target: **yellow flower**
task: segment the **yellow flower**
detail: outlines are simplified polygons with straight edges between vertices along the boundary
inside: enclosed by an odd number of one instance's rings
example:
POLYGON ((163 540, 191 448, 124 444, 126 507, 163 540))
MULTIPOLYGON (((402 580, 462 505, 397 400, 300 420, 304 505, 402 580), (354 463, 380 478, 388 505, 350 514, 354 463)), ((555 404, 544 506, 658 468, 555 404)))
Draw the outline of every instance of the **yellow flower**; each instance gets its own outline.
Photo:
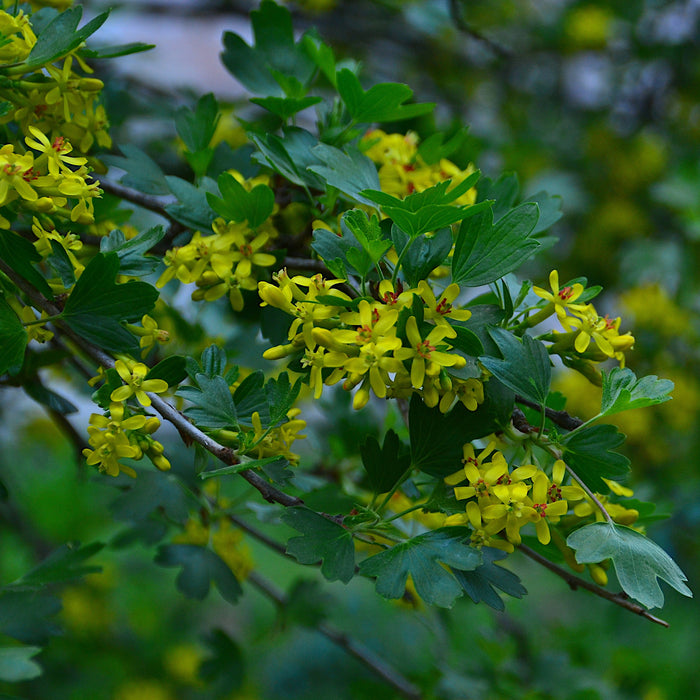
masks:
POLYGON ((406 324, 406 334, 411 347, 401 347, 394 351, 394 357, 400 360, 411 360, 411 379, 413 388, 422 388, 426 374, 433 377, 439 373, 441 367, 451 367, 460 368, 466 366, 466 360, 462 356, 437 350, 437 347, 445 337, 451 338, 456 336, 456 332, 447 324, 441 324, 432 328, 425 340, 421 337, 415 317, 410 316, 406 324))
MULTIPOLYGON (((537 295, 551 303, 550 306, 545 308, 538 316, 542 314, 545 318, 553 309, 565 329, 570 330, 571 324, 566 320, 567 314, 567 309, 576 312, 582 312, 586 307, 582 304, 573 303, 580 297, 584 290, 583 285, 579 283, 569 286, 565 286, 560 288, 559 283, 558 270, 551 270, 549 278, 551 292, 534 285, 532 291, 537 295), (545 309, 549 312, 545 315, 545 309)), ((531 325, 536 325, 534 320, 531 325)))
POLYGON ((161 379, 145 379, 149 369, 144 363, 135 363, 131 369, 127 365, 123 360, 117 360, 115 364, 115 368, 125 385, 114 390, 110 396, 110 401, 119 402, 125 401, 133 395, 141 405, 146 407, 151 405, 151 400, 146 392, 161 393, 167 391, 168 385, 166 381, 161 379))
POLYGON ((447 323, 446 317, 456 321, 467 321, 471 316, 471 311, 464 309, 454 309, 452 303, 456 299, 460 292, 459 285, 453 283, 449 285, 437 300, 430 286, 425 280, 421 280, 418 285, 418 291, 426 306, 425 317, 438 323, 447 323))

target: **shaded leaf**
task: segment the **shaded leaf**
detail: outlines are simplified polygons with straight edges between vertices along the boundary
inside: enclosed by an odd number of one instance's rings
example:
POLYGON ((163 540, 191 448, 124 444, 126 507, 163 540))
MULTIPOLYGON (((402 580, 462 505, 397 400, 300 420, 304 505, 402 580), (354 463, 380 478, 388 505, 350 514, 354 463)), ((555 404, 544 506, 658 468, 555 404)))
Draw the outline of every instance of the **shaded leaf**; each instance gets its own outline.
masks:
POLYGON ((204 374, 199 373, 195 375, 196 386, 184 386, 179 388, 176 395, 186 399, 193 405, 185 409, 185 414, 197 426, 207 428, 223 428, 236 429, 238 425, 238 419, 235 405, 228 385, 224 378, 220 376, 209 377, 204 374))
POLYGON ((87 565, 83 563, 102 549, 104 545, 98 542, 83 546, 78 542, 69 542, 55 550, 38 565, 22 577, 12 586, 21 588, 32 587, 39 587, 51 583, 70 581, 88 574, 101 571, 101 566, 87 565))
POLYGON ((238 643, 234 640, 224 631, 220 629, 214 629, 204 637, 204 642, 212 653, 212 655, 204 659, 199 666, 198 671, 199 677, 208 684, 214 684, 213 692, 220 687, 220 692, 216 694, 220 696, 232 693, 239 689, 243 683, 245 676, 245 658, 242 650, 238 643))
POLYGON ((215 131, 219 117, 218 105, 216 99, 212 93, 208 93, 199 99, 193 111, 184 105, 175 112, 174 120, 178 134, 190 152, 197 152, 207 149, 215 131))
POLYGON ((479 361, 504 384, 517 393, 543 406, 546 401, 551 381, 551 368, 549 356, 543 343, 525 334, 521 340, 510 332, 500 328, 491 328, 487 331, 497 345, 504 359, 487 356, 480 356, 479 361))
POLYGON ((165 211, 182 224, 194 230, 209 231, 215 218, 215 213, 208 204, 207 196, 214 187, 208 185, 208 179, 204 178, 201 187, 197 187, 189 182, 178 177, 172 176, 164 176, 171 193, 178 199, 178 203, 172 203, 165 206, 165 211))
POLYGON ((379 179, 375 164, 354 146, 346 146, 344 151, 324 143, 320 143, 313 148, 313 155, 321 164, 308 164, 307 169, 324 179, 327 184, 338 189, 356 201, 370 205, 373 203, 361 194, 363 190, 379 188, 379 179))
POLYGON ((207 193, 207 200, 210 206, 219 214, 229 221, 242 222, 247 221, 249 227, 254 229, 261 225, 271 214, 275 204, 273 191, 266 184, 258 184, 249 192, 231 173, 225 172, 219 176, 217 183, 223 198, 217 197, 211 193, 207 193))
POLYGON ((402 444, 397 434, 392 429, 386 433, 381 449, 378 442, 373 436, 369 436, 360 448, 364 468, 368 475, 371 486, 375 493, 384 493, 390 491, 398 482, 401 477, 405 474, 411 463, 410 451, 406 445, 402 444))
POLYGON ((242 592, 241 586, 232 572, 220 557, 214 552, 204 547, 187 544, 160 545, 154 561, 161 566, 170 567, 180 566, 183 570, 177 575, 176 586, 186 597, 202 600, 208 595, 211 584, 215 584, 223 598, 231 603, 236 603, 242 592))
POLYGON ((333 521, 303 507, 290 507, 280 516, 283 522, 303 534, 299 537, 292 537, 287 544, 287 552, 303 564, 316 564, 322 561, 321 572, 330 581, 339 580, 346 584, 354 576, 355 560, 353 539, 350 531, 333 521))
POLYGON ((561 441, 564 449, 562 458, 586 484, 591 489, 603 494, 608 493, 609 488, 602 478, 617 480, 624 479, 629 471, 630 460, 623 455, 612 450, 624 443, 625 435, 619 432, 614 425, 605 424, 585 427, 571 432, 563 437, 561 441))
POLYGON ((159 263, 159 257, 144 255, 160 242, 165 234, 165 229, 161 226, 155 226, 141 232, 133 238, 127 240, 123 233, 118 229, 111 231, 109 235, 100 241, 100 251, 104 253, 113 252, 117 254, 120 262, 120 273, 124 275, 139 276, 152 273, 159 263))
POLYGON ((126 171, 125 175, 121 177, 120 182, 125 185, 146 194, 157 195, 167 195, 171 191, 160 167, 145 153, 137 147, 131 144, 122 144, 120 149, 124 156, 107 155, 102 157, 105 162, 116 167, 126 171))
POLYGON ((528 592, 520 582, 519 577, 510 571, 493 563, 504 558, 508 555, 500 550, 484 546, 480 551, 484 562, 472 571, 464 571, 453 568, 453 573, 464 590, 474 603, 484 602, 488 606, 500 611, 505 610, 505 604, 496 589, 499 589, 508 595, 517 598, 522 598, 528 592))
POLYGON ((396 545, 364 560, 360 565, 360 574, 376 577, 376 590, 382 596, 394 599, 400 598, 404 595, 407 579, 410 573, 418 595, 427 603, 449 608, 462 593, 462 589, 452 572, 445 568, 442 564, 462 570, 472 570, 481 563, 481 553, 468 545, 471 529, 464 527, 447 527, 428 532, 396 545))
POLYGON ((11 231, 0 229, 0 258, 21 277, 28 282, 49 299, 53 299, 53 293, 46 280, 33 266, 32 263, 40 263, 43 259, 31 242, 11 231))
POLYGON ((19 371, 23 363, 25 350, 28 340, 28 335, 16 313, 5 300, 3 296, 0 296, 0 375, 9 371, 14 374, 19 371))
POLYGON ((115 279, 119 269, 119 260, 116 253, 101 253, 94 256, 77 281, 66 303, 62 316, 65 323, 86 340, 110 351, 122 351, 132 349, 135 343, 134 336, 121 325, 120 321, 134 321, 139 320, 152 309, 159 294, 153 286, 141 281, 134 281, 116 285, 115 279))

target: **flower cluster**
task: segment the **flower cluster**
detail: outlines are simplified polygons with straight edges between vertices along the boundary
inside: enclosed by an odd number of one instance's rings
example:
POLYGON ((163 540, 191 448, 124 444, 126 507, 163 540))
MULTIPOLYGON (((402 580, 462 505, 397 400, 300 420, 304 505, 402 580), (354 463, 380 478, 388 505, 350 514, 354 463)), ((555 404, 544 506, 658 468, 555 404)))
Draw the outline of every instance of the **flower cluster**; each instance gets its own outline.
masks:
POLYGON ((306 428, 306 421, 300 418, 301 409, 293 408, 287 412, 287 421, 271 428, 264 428, 258 411, 252 414, 252 429, 241 425, 238 430, 219 429, 211 433, 222 444, 236 448, 237 453, 259 459, 276 456, 284 457, 292 465, 298 465, 300 456, 290 450, 294 441, 307 437, 299 433, 306 428))
POLYGON ((82 450, 88 465, 98 467, 99 471, 116 477, 121 471, 132 477, 136 476, 135 470, 120 461, 126 458, 139 460, 147 455, 159 470, 169 470, 170 464, 163 454, 164 449, 162 444, 154 439, 152 435, 160 425, 158 418, 133 412, 121 402, 113 401, 105 415, 91 414, 88 430, 90 448, 82 450))
MULTIPOLYGON (((438 162, 428 164, 418 151, 419 137, 413 132, 402 134, 388 134, 381 130, 376 129, 367 132, 360 144, 369 158, 379 166, 379 178, 382 191, 394 196, 402 198, 416 192, 421 192, 445 180, 451 179, 451 187, 455 187, 475 171, 471 164, 466 170, 462 170, 449 160, 441 157, 438 162)), ((454 202, 459 205, 472 205, 476 199, 476 191, 473 187, 454 202)))
POLYGON ((414 392, 419 392, 428 406, 438 406, 445 413, 458 399, 471 411, 483 401, 483 387, 478 378, 457 375, 466 365, 465 357, 456 353, 450 342, 457 334, 449 320, 464 321, 470 317, 469 310, 453 308, 452 304, 459 292, 458 286, 451 283, 437 299, 428 284, 422 280, 416 289, 405 289, 386 280, 379 283, 376 298, 353 300, 345 293, 335 288, 342 280, 326 280, 320 274, 310 278, 301 276, 291 277, 283 270, 273 275, 274 284, 260 281, 258 289, 263 303, 281 309, 294 318, 288 333, 289 343, 268 349, 263 356, 267 359, 277 359, 296 354, 301 356, 301 365, 309 370, 309 382, 315 398, 321 397, 323 385, 332 385, 343 380, 343 389, 356 391, 352 405, 358 410, 369 401, 370 390, 379 398, 408 398, 414 392), (414 314, 415 306, 420 306, 422 319, 418 320, 414 314))
POLYGON ((569 501, 582 501, 586 495, 580 487, 573 485, 563 485, 565 474, 565 463, 559 459, 554 463, 551 477, 543 470, 532 464, 525 464, 510 470, 507 461, 501 452, 495 450, 495 443, 491 443, 477 455, 470 442, 463 446, 463 468, 444 479, 447 484, 454 487, 455 498, 467 501, 464 513, 451 514, 445 521, 446 525, 471 525, 473 532, 471 539, 475 547, 488 546, 511 552, 521 543, 520 529, 528 523, 533 523, 539 542, 547 545, 551 539, 549 524, 558 522, 569 510, 569 501), (468 485, 458 485, 466 480, 468 485))
POLYGON ((552 270, 549 279, 551 291, 535 286, 533 292, 548 302, 546 306, 528 320, 528 325, 532 326, 555 313, 566 333, 554 333, 554 343, 550 348, 550 352, 562 355, 575 351, 582 358, 596 362, 611 358, 615 358, 623 368, 625 364, 625 352, 633 348, 635 340, 631 333, 620 334, 621 317, 612 319, 607 316, 600 316, 593 305, 580 301, 585 289, 581 283, 560 287, 557 270, 552 270))
POLYGON ((198 288, 191 293, 194 301, 213 301, 227 295, 234 310, 239 311, 243 309, 244 301, 242 290, 256 290, 260 270, 275 265, 276 257, 264 251, 270 239, 276 233, 270 225, 263 231, 254 231, 244 223, 227 222, 222 218, 217 218, 212 224, 213 234, 205 236, 197 231, 188 244, 168 250, 164 259, 166 267, 155 286, 161 287, 174 278, 185 284, 195 283, 198 288))

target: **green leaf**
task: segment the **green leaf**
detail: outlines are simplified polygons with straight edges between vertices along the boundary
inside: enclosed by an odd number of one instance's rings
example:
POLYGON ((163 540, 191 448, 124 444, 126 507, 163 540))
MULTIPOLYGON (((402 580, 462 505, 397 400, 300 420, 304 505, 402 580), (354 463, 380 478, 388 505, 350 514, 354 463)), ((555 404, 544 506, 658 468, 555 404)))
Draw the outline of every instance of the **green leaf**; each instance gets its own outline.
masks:
POLYGON ((413 96, 413 92, 407 85, 395 83, 382 83, 374 85, 367 91, 363 90, 357 77, 351 70, 345 68, 337 72, 336 79, 337 89, 351 116, 355 121, 365 123, 395 121, 413 118, 433 111, 435 104, 431 103, 405 105, 404 103, 413 96))
POLYGON ((148 371, 145 379, 161 379, 167 382, 170 387, 176 386, 187 377, 186 366, 186 359, 184 356, 174 355, 164 359, 148 371))
POLYGON ((418 153, 426 164, 431 165, 437 163, 444 158, 448 158, 464 144, 468 133, 468 127, 463 127, 458 130, 445 142, 446 135, 442 132, 437 132, 422 140, 418 147, 418 153))
POLYGON ((42 670, 38 663, 31 660, 33 656, 42 651, 41 647, 29 646, 0 647, 0 681, 15 683, 32 679, 42 675, 42 670))
POLYGON ((177 575, 176 586, 186 597, 202 600, 208 595, 211 584, 215 584, 223 598, 231 603, 236 603, 242 592, 241 586, 232 572, 222 559, 214 552, 204 547, 186 544, 174 544, 160 546, 154 561, 159 565, 169 567, 182 566, 182 571, 177 575))
POLYGON ((242 685, 245 678, 245 657, 240 645, 221 629, 214 629, 204 637, 205 645, 211 650, 212 655, 202 660, 198 669, 198 675, 207 685, 211 692, 215 692, 217 696, 221 697, 229 693, 235 693, 242 685))
POLYGON ((503 216, 512 209, 516 201, 520 189, 517 174, 513 173, 503 173, 495 182, 488 178, 484 178, 479 182, 477 200, 479 202, 489 200, 494 200, 493 209, 494 221, 498 221, 503 216))
POLYGON ((196 426, 204 428, 227 428, 235 430, 238 426, 238 419, 235 404, 228 385, 224 378, 220 376, 209 377, 204 374, 199 373, 195 375, 196 386, 184 386, 179 388, 175 394, 194 404, 185 409, 185 414, 196 426))
MULTIPOLYGON (((410 243, 410 247, 401 260, 401 268, 405 274, 408 284, 412 287, 416 287, 419 281, 427 279, 431 272, 445 260, 452 248, 453 242, 452 231, 448 228, 441 228, 431 236, 425 235, 419 236, 410 243)), ((399 251, 403 250, 403 246, 408 245, 408 237, 395 226, 392 226, 392 236, 395 246, 399 238, 403 239, 401 248, 395 248, 399 251)))
POLYGON ((53 299, 53 293, 45 278, 33 267, 32 263, 40 263, 42 258, 35 248, 32 243, 17 234, 7 230, 0 230, 0 259, 13 269, 18 275, 28 282, 49 299, 53 299))
POLYGON ((197 505, 189 490, 185 489, 180 481, 171 473, 166 474, 156 471, 139 470, 137 479, 128 481, 128 486, 124 487, 119 496, 109 505, 115 519, 125 522, 140 522, 149 519, 156 510, 172 522, 183 523, 187 520, 190 510, 197 505))
POLYGON ((334 53, 330 46, 325 43, 312 30, 304 35, 300 43, 307 54, 334 87, 336 86, 336 65, 334 53))
POLYGON ((228 172, 224 172, 219 177, 217 183, 223 198, 219 198, 208 192, 207 200, 212 209, 229 221, 240 222, 247 221, 249 227, 254 229, 261 225, 271 214, 275 203, 273 191, 266 184, 258 184, 250 192, 238 182, 235 177, 228 172))
POLYGON ((283 129, 284 138, 272 134, 250 134, 250 138, 259 150, 260 154, 254 154, 255 160, 263 165, 270 167, 292 183, 324 191, 325 183, 323 179, 307 168, 312 165, 322 165, 319 161, 313 150, 319 143, 317 138, 307 131, 297 127, 287 127, 283 129))
POLYGON ((615 426, 608 424, 603 424, 578 429, 564 436, 561 441, 564 449, 562 458, 585 483, 589 488, 600 493, 604 494, 609 492, 609 488, 602 479, 623 480, 629 471, 630 462, 628 458, 612 450, 622 444, 625 439, 625 435, 619 432, 615 426))
POLYGON ((142 150, 131 144, 122 144, 120 149, 124 156, 107 155, 102 157, 106 163, 126 171, 125 175, 121 177, 120 182, 124 185, 146 194, 157 195, 167 195, 171 191, 160 167, 142 150))
POLYGON ((329 185, 336 188, 356 201, 372 206, 372 202, 362 195, 362 191, 369 189, 379 188, 379 179, 375 164, 365 155, 354 146, 346 146, 345 151, 326 144, 320 143, 313 148, 313 155, 320 161, 320 165, 313 164, 306 166, 308 170, 320 176, 329 185))
POLYGON ((541 244, 531 236, 539 216, 537 203, 524 203, 503 217, 494 225, 492 211, 487 209, 468 219, 461 225, 456 241, 452 265, 452 275, 455 282, 463 286, 480 286, 492 282, 517 269, 541 244))
POLYGON ((371 218, 368 219, 367 214, 363 211, 358 209, 354 209, 344 213, 342 220, 348 229, 360 243, 369 256, 372 264, 377 264, 384 254, 392 245, 391 241, 383 238, 379 220, 376 214, 372 214, 371 218))
POLYGON ((268 426, 270 419, 268 400, 264 387, 264 375, 261 370, 257 370, 244 378, 233 394, 233 399, 238 417, 239 421, 247 425, 252 426, 252 413, 258 412, 261 422, 264 426, 268 426))
POLYGON ((98 542, 83 546, 78 542, 69 542, 54 551, 38 565, 25 575, 13 586, 22 588, 31 587, 40 587, 49 583, 65 582, 79 578, 87 574, 101 571, 101 566, 85 565, 84 562, 102 549, 104 545, 98 542))
POLYGON ((9 305, 1 295, 0 297, 0 375, 9 372, 14 374, 19 371, 23 363, 25 350, 28 340, 28 335, 15 311, 9 305))
POLYGON ((611 558, 619 582, 625 592, 647 608, 662 607, 664 602, 664 596, 657 579, 662 579, 683 595, 692 597, 692 593, 685 583, 687 578, 671 557, 659 546, 641 534, 630 528, 605 522, 599 522, 590 524, 571 533, 567 539, 567 545, 576 551, 576 560, 580 563, 597 563, 611 558))
POLYGON ((315 580, 297 579, 292 585, 287 594, 287 599, 282 611, 285 622, 289 622, 313 629, 328 616, 333 606, 337 605, 333 597, 322 588, 320 581, 315 580))
POLYGON ((72 263, 64 247, 58 241, 51 239, 50 243, 52 251, 51 255, 47 257, 46 261, 60 277, 62 283, 66 289, 72 287, 75 282, 75 275, 72 263))
POLYGON ((389 430, 385 436, 383 445, 380 449, 379 443, 373 436, 369 436, 360 447, 363 465, 367 473, 373 490, 376 494, 388 492, 395 486, 408 469, 411 463, 411 457, 409 448, 401 442, 397 434, 393 430, 389 430))
POLYGON ((341 237, 332 232, 323 228, 314 229, 311 248, 316 251, 330 269, 335 261, 339 261, 344 268, 347 264, 361 277, 366 275, 372 264, 368 254, 364 250, 360 242, 351 233, 341 218, 341 237), (354 262, 347 256, 351 250, 357 251, 350 255, 354 262))
POLYGON ((193 153, 207 149, 214 134, 219 117, 218 105, 213 93, 208 93, 199 99, 193 111, 184 106, 176 111, 174 119, 178 134, 188 150, 193 153))
POLYGON ((209 231, 216 216, 207 201, 207 196, 214 187, 207 186, 206 179, 200 188, 181 178, 173 176, 164 176, 170 190, 179 202, 166 205, 164 210, 182 224, 194 230, 209 231))
POLYGON ((297 378, 293 385, 291 384, 288 372, 283 372, 276 378, 271 378, 266 382, 264 387, 269 407, 270 420, 269 425, 274 426, 282 422, 286 422, 288 412, 293 406, 299 394, 301 387, 301 378, 297 378))
POLYGON ((603 385, 601 411, 600 416, 609 416, 627 410, 654 405, 665 402, 671 399, 670 393, 674 387, 673 381, 665 379, 659 380, 656 375, 651 375, 638 379, 632 370, 615 367, 611 371, 602 373, 603 385))
POLYGON ((125 44, 112 45, 108 46, 102 46, 97 49, 87 48, 81 48, 78 52, 81 57, 88 59, 106 59, 119 57, 144 52, 155 48, 156 44, 147 44, 140 42, 130 42, 125 44))
POLYGON ((78 412, 78 408, 72 403, 64 397, 48 388, 37 379, 28 376, 23 383, 23 388, 27 395, 39 403, 60 414, 65 415, 78 412))
POLYGON ((462 593, 462 589, 452 572, 446 569, 442 564, 462 570, 472 570, 481 563, 481 553, 468 545, 471 529, 464 527, 447 527, 428 532, 396 545, 364 560, 360 565, 360 574, 376 577, 376 590, 382 596, 394 599, 404 596, 407 578, 410 573, 418 595, 427 603, 449 608, 462 593))
MULTIPOLYGON (((248 469, 263 468, 263 471, 271 466, 275 467, 284 471, 289 463, 284 457, 278 456, 272 456, 259 459, 244 459, 238 464, 226 466, 221 468, 204 471, 199 474, 200 478, 204 479, 232 474, 239 473, 248 469)), ((289 479, 293 475, 289 472, 289 479)))
POLYGON ((254 98, 249 101, 258 105, 278 116, 281 120, 285 121, 295 114, 309 107, 322 101, 322 97, 309 96, 297 98, 291 97, 276 97, 254 98))
POLYGON ((221 56, 223 64, 247 89, 256 94, 280 97, 284 94, 283 88, 290 89, 289 78, 293 78, 297 84, 306 85, 312 78, 316 67, 314 62, 307 52, 302 42, 295 43, 291 17, 288 10, 269 0, 263 0, 259 9, 251 12, 251 17, 255 42, 253 47, 249 46, 237 35, 227 31, 224 35, 224 51, 221 56))
POLYGON ((563 213, 561 210, 562 202, 562 198, 557 195, 552 196, 545 191, 541 191, 527 198, 526 202, 533 202, 537 204, 539 208, 539 218, 535 227, 532 232, 532 235, 536 235, 547 230, 562 217, 563 213))
MULTIPOLYGON (((201 371, 210 378, 212 378, 218 375, 223 375, 227 364, 227 357, 224 349, 216 345, 212 344, 203 351, 201 357, 201 371)), ((189 375, 194 379, 196 373, 189 375)))
POLYGON ((124 351, 133 348, 135 339, 133 335, 121 325, 120 321, 134 321, 139 320, 152 309, 159 294, 153 286, 139 280, 116 285, 115 279, 119 269, 119 260, 116 253, 99 253, 89 262, 74 287, 67 301, 62 314, 63 321, 73 330, 86 340, 110 351, 124 351))
POLYGON ((158 265, 159 257, 144 255, 160 242, 165 234, 165 229, 160 225, 141 232, 133 238, 127 240, 123 233, 118 229, 111 231, 109 235, 100 241, 100 253, 115 252, 120 260, 120 273, 124 275, 140 276, 152 273, 158 265))
MULTIPOLYGON (((446 414, 441 413, 438 407, 430 408, 415 394, 411 397, 409 408, 409 431, 413 466, 430 475, 442 478, 457 471, 460 467, 465 443, 493 432, 503 424, 503 408, 508 408, 508 397, 497 396, 484 402, 475 412, 468 411, 460 402, 446 414)), ((488 382, 485 385, 485 392, 490 387, 488 382)), ((512 395, 510 395, 510 405, 512 408, 512 395)), ((508 411, 506 421, 511 417, 508 411)))
POLYGON ((473 331, 463 326, 453 325, 452 328, 457 334, 455 338, 450 339, 450 344, 456 349, 471 357, 478 357, 483 354, 484 348, 479 336, 473 331))
POLYGON ((0 591, 0 633, 20 641, 25 644, 36 644, 42 646, 48 644, 51 636, 59 635, 62 631, 60 626, 47 618, 55 615, 62 609, 60 598, 32 589, 30 590, 10 590, 0 591))
POLYGON ((504 359, 487 356, 480 356, 479 361, 504 384, 515 392, 543 406, 545 405, 551 381, 551 368, 549 356, 543 343, 525 334, 521 341, 510 332, 500 328, 490 328, 488 332, 497 345, 504 359))
POLYGON ((339 580, 346 584, 353 577, 355 566, 355 553, 352 535, 349 530, 330 519, 303 507, 290 507, 280 516, 283 522, 303 534, 299 537, 291 538, 287 545, 287 553, 293 556, 302 564, 316 564, 321 561, 321 573, 330 581, 339 580))
POLYGON ((496 590, 497 588, 512 597, 521 598, 528 592, 521 583, 519 577, 510 571, 493 563, 504 558, 508 555, 500 550, 484 546, 481 550, 483 563, 471 571, 464 571, 453 568, 453 573, 464 590, 474 603, 484 602, 488 606, 500 611, 505 610, 505 604, 496 590))
POLYGON ((77 30, 78 24, 82 16, 82 6, 76 6, 58 14, 43 30, 39 35, 24 65, 27 71, 52 63, 77 48, 106 21, 110 12, 105 12, 94 18, 79 30, 77 30))

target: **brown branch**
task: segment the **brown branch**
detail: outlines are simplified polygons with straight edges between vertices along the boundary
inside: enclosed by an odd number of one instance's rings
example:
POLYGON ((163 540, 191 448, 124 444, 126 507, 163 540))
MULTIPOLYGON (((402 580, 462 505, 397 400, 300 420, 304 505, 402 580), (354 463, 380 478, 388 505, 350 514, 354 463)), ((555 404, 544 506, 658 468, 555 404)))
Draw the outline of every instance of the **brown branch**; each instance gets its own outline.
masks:
MULTIPOLYGON (((319 622, 316 626, 316 630, 348 654, 356 659, 398 692, 403 697, 413 700, 420 700, 423 696, 420 690, 400 673, 374 652, 346 633, 325 622, 319 622)), ((287 596, 269 581, 255 572, 251 572, 247 580, 261 593, 276 603, 280 607, 284 607, 287 603, 287 596)))
MULTIPOLYGON (((153 408, 176 427, 182 437, 199 444, 225 464, 230 465, 238 464, 239 460, 234 450, 217 442, 191 423, 169 403, 155 394, 149 394, 153 408)), ((249 468, 237 473, 259 491, 265 500, 287 506, 303 505, 302 499, 291 496, 277 489, 249 468)), ((0 259, 0 268, 20 289, 26 293, 35 305, 51 315, 57 315, 60 311, 56 306, 47 300, 36 290, 0 259)), ((84 340, 68 327, 61 325, 60 332, 68 338, 96 363, 106 368, 114 367, 115 360, 102 350, 84 340)))
MULTIPOLYGON (((565 411, 556 411, 545 406, 545 416, 551 420, 552 422, 566 430, 571 431, 583 425, 583 421, 576 417, 572 416, 565 411)), ((525 405, 536 410, 541 411, 541 406, 535 402, 516 394, 515 400, 518 403, 525 405)))
POLYGON ((115 183, 104 180, 99 180, 99 184, 101 189, 108 193, 153 212, 165 218, 174 223, 176 220, 169 214, 165 210, 165 206, 161 200, 155 197, 147 195, 115 183))
POLYGON ((518 548, 524 554, 551 571, 566 581, 572 589, 583 588, 625 609, 664 627, 669 627, 669 623, 664 620, 653 615, 640 605, 631 601, 625 593, 613 593, 595 584, 577 576, 560 567, 522 543, 518 548))

